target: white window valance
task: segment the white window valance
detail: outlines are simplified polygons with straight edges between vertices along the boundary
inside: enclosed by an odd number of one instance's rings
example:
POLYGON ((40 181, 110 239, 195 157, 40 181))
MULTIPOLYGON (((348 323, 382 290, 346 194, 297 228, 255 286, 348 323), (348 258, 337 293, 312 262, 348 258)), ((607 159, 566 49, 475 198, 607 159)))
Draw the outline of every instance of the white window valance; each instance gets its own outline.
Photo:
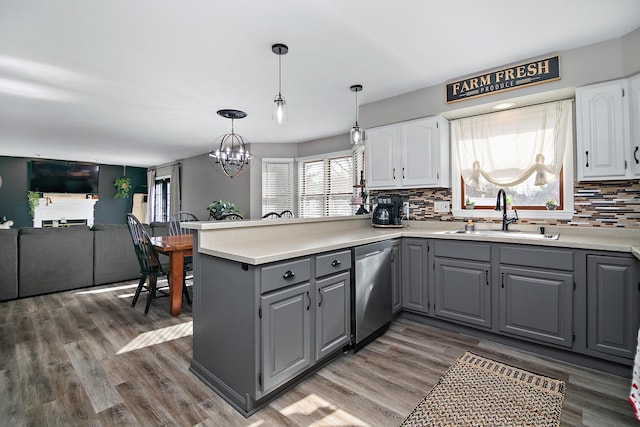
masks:
POLYGON ((542 185, 556 180, 562 168, 566 144, 571 134, 572 104, 570 100, 559 101, 455 120, 451 122, 452 142, 456 144, 458 166, 465 183, 478 188, 480 176, 489 182, 499 186, 506 187, 517 185, 527 180, 532 174, 536 174, 535 185, 542 185))

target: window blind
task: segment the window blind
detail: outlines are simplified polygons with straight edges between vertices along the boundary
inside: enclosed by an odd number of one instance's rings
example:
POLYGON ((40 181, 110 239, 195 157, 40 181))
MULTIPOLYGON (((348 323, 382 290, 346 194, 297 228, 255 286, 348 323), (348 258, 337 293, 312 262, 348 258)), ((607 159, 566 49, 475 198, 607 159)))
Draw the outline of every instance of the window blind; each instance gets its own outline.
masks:
POLYGON ((354 173, 354 166, 353 155, 304 161, 299 163, 300 188, 299 209, 301 217, 315 217, 349 215, 353 214, 354 208, 351 204, 351 198, 353 193, 354 173))
POLYGON ((294 206, 295 197, 294 192, 294 159, 262 159, 262 215, 272 212, 280 213, 285 210, 289 210, 295 213, 294 206))

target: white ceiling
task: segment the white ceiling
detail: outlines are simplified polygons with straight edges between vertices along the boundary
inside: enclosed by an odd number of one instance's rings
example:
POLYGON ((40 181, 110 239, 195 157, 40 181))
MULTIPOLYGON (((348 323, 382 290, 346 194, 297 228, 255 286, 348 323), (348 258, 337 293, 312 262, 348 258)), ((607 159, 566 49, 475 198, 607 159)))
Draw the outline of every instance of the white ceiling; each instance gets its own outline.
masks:
POLYGON ((365 86, 358 99, 363 104, 440 83, 469 74, 542 55, 618 37, 640 27, 640 0, 539 0, 533 3, 508 0, 451 0, 441 1, 409 0, 89 0, 0 0, 0 155, 50 158, 138 166, 153 166, 207 152, 213 139, 230 130, 230 121, 215 115, 220 108, 236 108, 248 112, 248 117, 235 123, 236 131, 253 143, 300 142, 347 133, 354 121, 355 97, 348 87, 356 82, 365 86), (270 45, 279 42, 289 45, 289 53, 282 57, 282 92, 289 106, 289 122, 281 127, 271 122, 271 105, 278 88, 278 60, 270 45))

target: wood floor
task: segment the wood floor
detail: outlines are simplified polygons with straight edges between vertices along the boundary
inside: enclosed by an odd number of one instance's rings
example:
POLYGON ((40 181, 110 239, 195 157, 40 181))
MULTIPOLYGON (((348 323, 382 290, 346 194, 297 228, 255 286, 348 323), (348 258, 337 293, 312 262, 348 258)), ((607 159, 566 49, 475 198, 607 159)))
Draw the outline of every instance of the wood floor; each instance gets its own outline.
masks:
POLYGON ((334 361, 249 418, 244 418, 188 371, 192 349, 190 306, 184 304, 182 316, 173 318, 168 315, 168 298, 155 300, 147 317, 143 313, 145 295, 134 309, 129 306, 136 282, 118 284, 0 303, 0 426, 278 426, 282 425, 301 426, 398 426, 456 359, 466 350, 545 375, 565 380, 568 385, 562 416, 562 425, 617 426, 636 425, 627 398, 630 380, 530 354, 497 344, 441 330, 402 319, 396 320, 386 334, 356 354, 349 353, 334 361))

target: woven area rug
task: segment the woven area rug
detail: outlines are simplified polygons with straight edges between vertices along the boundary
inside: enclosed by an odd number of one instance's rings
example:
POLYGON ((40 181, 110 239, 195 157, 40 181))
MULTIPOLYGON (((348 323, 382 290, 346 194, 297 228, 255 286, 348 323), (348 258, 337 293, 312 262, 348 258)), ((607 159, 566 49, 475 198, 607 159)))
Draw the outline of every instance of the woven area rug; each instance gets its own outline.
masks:
POLYGON ((430 392, 418 405, 401 426, 533 426, 560 426, 560 418, 566 387, 563 381, 549 378, 466 352, 448 370, 430 392))

